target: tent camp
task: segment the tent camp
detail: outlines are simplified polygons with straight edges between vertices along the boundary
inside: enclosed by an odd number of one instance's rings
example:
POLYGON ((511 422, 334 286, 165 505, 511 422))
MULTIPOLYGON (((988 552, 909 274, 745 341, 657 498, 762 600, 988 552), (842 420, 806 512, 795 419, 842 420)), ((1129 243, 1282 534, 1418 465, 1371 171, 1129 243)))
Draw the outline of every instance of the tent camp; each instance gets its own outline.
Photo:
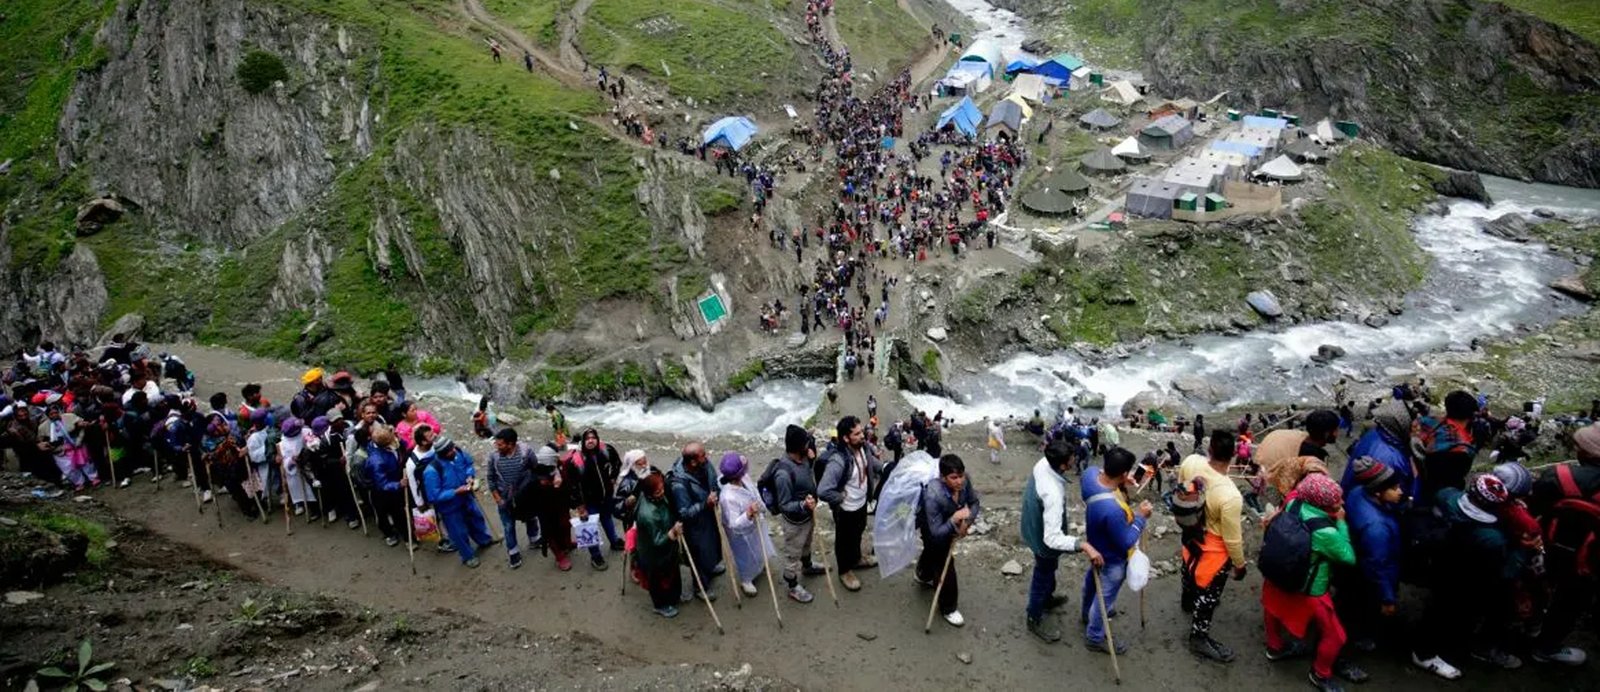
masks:
POLYGON ((1080 163, 1083 170, 1092 174, 1113 175, 1122 171, 1127 167, 1124 161, 1116 156, 1110 148, 1103 147, 1082 157, 1080 163))
POLYGON ((703 133, 703 144, 710 146, 725 146, 735 150, 741 149, 757 132, 757 127, 749 118, 740 116, 728 116, 718 120, 705 129, 703 133))
POLYGON ((1219 150, 1212 148, 1200 153, 1196 158, 1202 162, 1217 163, 1230 167, 1231 171, 1248 170, 1254 165, 1251 157, 1241 153, 1219 150))
POLYGON ((1140 179, 1135 181, 1126 198, 1125 207, 1130 214, 1148 218, 1171 218, 1175 200, 1187 191, 1181 187, 1160 181, 1146 179, 1140 179))
POLYGON ((1273 134, 1257 130, 1232 133, 1225 137, 1225 141, 1242 143, 1257 148, 1260 152, 1259 156, 1270 156, 1280 144, 1280 140, 1273 134))
POLYGON ((963 97, 961 101, 952 106, 941 114, 934 129, 941 130, 947 127, 953 127, 969 136, 976 136, 980 125, 983 121, 983 116, 970 97, 963 97))
POLYGON ((985 132, 996 132, 1015 138, 1024 120, 1024 116, 1021 105, 1009 100, 1002 100, 993 107, 985 125, 985 132))
POLYGON ((1023 205, 1032 211, 1043 214, 1062 214, 1072 212, 1077 197, 1088 193, 1090 183, 1080 174, 1072 170, 1064 169, 1053 174, 1040 183, 1038 187, 1022 198, 1023 205))
POLYGON ((1002 74, 1007 64, 1002 56, 1001 47, 990 39, 980 39, 972 43, 961 55, 958 62, 979 62, 988 66, 991 76, 997 76, 1002 74))
POLYGON ((1176 149, 1188 143, 1193 137, 1192 123, 1179 115, 1168 115, 1148 125, 1139 132, 1140 144, 1150 148, 1165 149, 1176 149))
POLYGON ((1238 133, 1244 137, 1243 141, 1252 141, 1257 138, 1264 138, 1263 141, 1269 142, 1275 147, 1282 143, 1288 133, 1288 129, 1273 129, 1246 125, 1238 133))
POLYGON ((1103 109, 1098 108, 1081 117, 1079 122, 1089 129, 1103 130, 1107 130, 1115 127, 1123 122, 1120 119, 1103 109))
POLYGON ((1238 170, 1229 164, 1213 161, 1208 161, 1192 157, 1188 157, 1173 165, 1162 178, 1166 181, 1184 185, 1191 188, 1204 187, 1195 191, 1199 195, 1220 190, 1222 181, 1236 176, 1238 170))
POLYGON ((1263 153, 1263 148, 1256 144, 1245 142, 1226 140, 1218 140, 1211 143, 1210 150, 1215 151, 1240 154, 1252 160, 1259 158, 1263 153))
POLYGON ((1346 135, 1332 124, 1329 119, 1324 119, 1315 124, 1313 130, 1313 134, 1326 145, 1346 140, 1346 135))
POLYGON ((1284 154, 1301 163, 1312 161, 1319 162, 1327 159, 1327 152, 1310 138, 1306 137, 1297 139, 1285 146, 1283 150, 1284 154))
POLYGON ((1304 176, 1301 167, 1297 165, 1286 155, 1281 155, 1256 170, 1254 174, 1270 179, 1286 182, 1290 182, 1302 180, 1304 176))
POLYGON ((1109 83, 1108 87, 1102 94, 1103 100, 1124 105, 1131 105, 1143 100, 1143 96, 1131 82, 1120 80, 1109 83))
POLYGON ((1062 84, 1070 84, 1072 73, 1083 67, 1083 61, 1075 56, 1068 54, 1061 54, 1042 62, 1033 69, 1034 73, 1061 80, 1062 84))
POLYGON ((972 62, 956 62, 939 83, 949 94, 971 94, 980 93, 988 89, 992 82, 989 69, 986 63, 976 61, 972 62))
POLYGON ((1045 86, 1043 78, 1035 74, 1020 74, 1013 80, 1011 94, 1039 104, 1045 100, 1045 86))
POLYGON ((1136 136, 1130 136, 1111 149, 1112 153, 1130 163, 1148 161, 1151 157, 1140 144, 1136 136))

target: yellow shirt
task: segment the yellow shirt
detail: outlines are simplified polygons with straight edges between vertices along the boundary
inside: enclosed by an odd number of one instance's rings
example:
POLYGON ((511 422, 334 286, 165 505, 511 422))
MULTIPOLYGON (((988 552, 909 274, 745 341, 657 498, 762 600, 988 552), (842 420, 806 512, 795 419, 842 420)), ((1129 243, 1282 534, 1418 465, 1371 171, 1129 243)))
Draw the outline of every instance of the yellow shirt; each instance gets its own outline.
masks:
POLYGON ((1205 487, 1205 530, 1220 536, 1226 548, 1230 561, 1237 567, 1246 563, 1243 547, 1242 528, 1242 495, 1232 479, 1214 469, 1206 456, 1192 455, 1183 460, 1179 468, 1179 478, 1182 483, 1188 483, 1197 478, 1203 479, 1205 487))

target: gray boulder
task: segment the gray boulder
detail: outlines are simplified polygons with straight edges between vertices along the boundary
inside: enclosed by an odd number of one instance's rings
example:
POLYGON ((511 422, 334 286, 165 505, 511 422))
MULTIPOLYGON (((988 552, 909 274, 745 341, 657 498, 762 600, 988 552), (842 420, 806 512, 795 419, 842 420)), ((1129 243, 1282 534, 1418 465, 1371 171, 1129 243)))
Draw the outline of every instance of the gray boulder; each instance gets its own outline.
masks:
POLYGON ((1128 400, 1121 406, 1121 413, 1124 417, 1132 415, 1141 410, 1148 412, 1153 410, 1161 412, 1170 418, 1180 414, 1188 416, 1192 416, 1195 412, 1194 408, 1181 397, 1174 394, 1152 389, 1141 392, 1128 400))
POLYGON ((1218 403, 1226 398, 1222 389, 1208 380, 1192 375, 1186 375, 1175 378, 1171 383, 1171 388, 1188 398, 1210 404, 1218 403))
POLYGON ((1479 202, 1487 206, 1492 205, 1492 201, 1485 189, 1480 175, 1475 172, 1453 171, 1443 179, 1434 182, 1432 186, 1435 192, 1443 196, 1466 199, 1479 202))
POLYGON ((1104 395, 1093 391, 1083 390, 1074 395, 1073 401, 1079 408, 1087 410, 1094 410, 1103 409, 1106 405, 1106 399, 1104 395))
POLYGON ((1500 238, 1516 242, 1527 242, 1532 239, 1529 234, 1530 224, 1520 214, 1508 213, 1497 217, 1485 224, 1483 231, 1488 234, 1500 238))
POLYGON ((1269 291, 1255 291, 1248 294, 1245 299, 1248 305, 1263 317, 1273 319, 1283 316, 1283 311, 1281 305, 1275 296, 1269 291))
POLYGON ((1577 274, 1572 274, 1557 279, 1550 284, 1551 288, 1571 297, 1584 302, 1591 302, 1595 301, 1595 296, 1584 283, 1581 276, 1577 274))

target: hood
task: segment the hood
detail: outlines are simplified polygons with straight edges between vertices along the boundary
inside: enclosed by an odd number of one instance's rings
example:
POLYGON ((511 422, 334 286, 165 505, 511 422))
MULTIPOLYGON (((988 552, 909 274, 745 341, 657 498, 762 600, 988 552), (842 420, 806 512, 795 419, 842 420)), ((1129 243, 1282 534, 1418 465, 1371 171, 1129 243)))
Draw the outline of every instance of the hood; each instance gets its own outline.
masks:
POLYGON ((1409 445, 1401 444, 1409 438, 1411 426, 1411 419, 1402 402, 1392 399, 1379 406, 1375 413, 1375 420, 1377 428, 1387 441, 1398 447, 1405 447, 1409 445))

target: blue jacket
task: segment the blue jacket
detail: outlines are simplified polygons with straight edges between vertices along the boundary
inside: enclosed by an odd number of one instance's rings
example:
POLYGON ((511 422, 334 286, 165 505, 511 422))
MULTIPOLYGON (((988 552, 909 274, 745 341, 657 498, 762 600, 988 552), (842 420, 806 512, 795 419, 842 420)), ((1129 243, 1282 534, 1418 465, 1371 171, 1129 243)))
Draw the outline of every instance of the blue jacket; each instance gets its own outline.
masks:
POLYGON ((1082 497, 1086 504, 1086 538, 1103 556, 1106 563, 1113 564, 1124 563, 1139 540, 1147 519, 1134 511, 1131 524, 1124 509, 1114 496, 1096 499, 1099 495, 1109 495, 1113 492, 1097 481, 1102 469, 1097 466, 1086 470, 1082 478, 1082 497))
MULTIPOLYGON (((1349 458, 1353 460, 1365 456, 1370 456, 1394 470, 1402 478, 1401 487, 1408 497, 1415 498, 1419 491, 1418 479, 1414 476, 1410 458, 1406 451, 1405 442, 1392 440, 1388 433, 1379 428, 1374 428, 1363 435, 1350 449, 1349 458)), ((1353 481, 1353 464, 1346 464, 1340 484, 1347 496, 1359 485, 1353 481)))
MULTIPOLYGON (((939 478, 935 478, 926 485, 922 491, 920 511, 922 515, 919 522, 925 547, 930 543, 946 544, 953 539, 956 528, 950 517, 959 509, 958 501, 939 478)), ((978 494, 969 479, 959 499, 959 505, 969 508, 973 521, 977 518, 982 510, 978 494)))
POLYGON ((396 493, 401 492, 401 484, 402 468, 397 455, 393 450, 369 443, 367 448, 368 456, 364 466, 373 488, 380 492, 396 493))
POLYGON ((1364 489, 1358 488, 1345 494, 1346 519, 1358 558, 1358 565, 1363 579, 1370 583, 1383 604, 1394 604, 1398 602, 1398 591, 1400 580, 1400 559, 1403 548, 1398 517, 1400 507, 1384 505, 1368 495, 1364 489))
POLYGON ((423 490, 428 500, 442 511, 453 511, 461 508, 472 499, 469 495, 457 495, 455 490, 475 477, 474 459, 464 450, 457 446, 455 458, 448 461, 435 454, 423 473, 423 490))

